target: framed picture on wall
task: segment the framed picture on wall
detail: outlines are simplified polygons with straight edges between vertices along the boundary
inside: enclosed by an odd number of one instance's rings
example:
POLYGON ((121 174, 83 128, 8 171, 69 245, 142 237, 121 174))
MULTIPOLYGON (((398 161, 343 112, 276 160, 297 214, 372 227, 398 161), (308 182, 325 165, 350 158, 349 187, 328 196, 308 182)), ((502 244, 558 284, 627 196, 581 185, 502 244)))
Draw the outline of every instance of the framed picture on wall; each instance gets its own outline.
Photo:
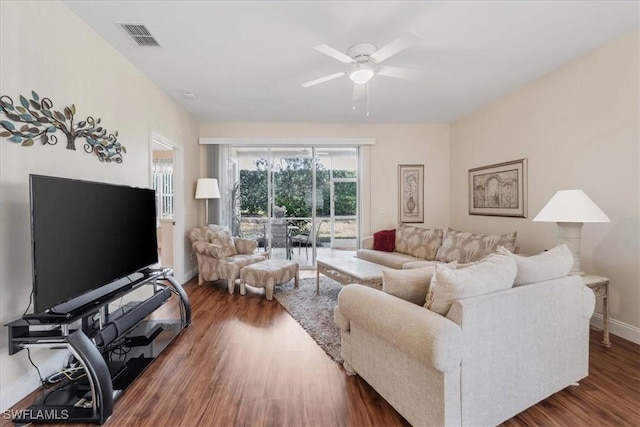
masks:
POLYGON ((398 175, 399 223, 420 223, 424 222, 424 202, 423 198, 424 192, 424 165, 398 165, 398 175))
POLYGON ((521 217, 526 218, 527 214, 527 158, 518 160, 469 169, 469 215, 480 215, 514 217, 521 217))

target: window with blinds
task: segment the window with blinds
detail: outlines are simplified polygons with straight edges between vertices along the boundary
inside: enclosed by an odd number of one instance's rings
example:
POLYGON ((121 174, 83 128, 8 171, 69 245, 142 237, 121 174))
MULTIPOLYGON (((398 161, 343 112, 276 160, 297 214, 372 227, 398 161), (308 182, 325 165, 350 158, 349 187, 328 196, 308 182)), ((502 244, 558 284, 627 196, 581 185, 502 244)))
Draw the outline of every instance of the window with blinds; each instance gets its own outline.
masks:
POLYGON ((173 180, 173 163, 171 159, 153 159, 153 187, 156 192, 156 208, 158 219, 174 219, 174 203, 173 180))

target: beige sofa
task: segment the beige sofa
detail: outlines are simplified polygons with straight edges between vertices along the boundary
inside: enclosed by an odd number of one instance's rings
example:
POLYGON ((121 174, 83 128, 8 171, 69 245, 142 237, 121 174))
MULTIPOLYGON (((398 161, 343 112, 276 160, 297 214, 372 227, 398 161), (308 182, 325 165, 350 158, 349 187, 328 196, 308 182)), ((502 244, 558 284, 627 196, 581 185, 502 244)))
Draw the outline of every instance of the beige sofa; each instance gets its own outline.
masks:
POLYGON ((497 235, 480 234, 460 231, 447 227, 440 229, 429 229, 402 224, 395 229, 395 246, 393 252, 387 252, 374 249, 374 236, 362 238, 361 247, 356 253, 356 257, 387 267, 395 269, 419 268, 441 263, 457 262, 462 263, 468 263, 476 261, 496 251, 499 245, 515 253, 516 232, 497 235))
MULTIPOLYGON (((589 321, 594 309, 595 299, 593 292, 583 285, 579 277, 566 275, 572 263, 570 252, 563 246, 552 253, 526 258, 515 255, 493 255, 470 267, 454 270, 440 266, 423 269, 430 279, 426 308, 384 292, 356 284, 345 286, 339 295, 334 319, 341 329, 343 364, 348 373, 360 375, 409 422, 416 426, 484 426, 497 425, 560 390, 588 376, 589 321), (434 311, 430 304, 444 297, 452 299, 434 311), (555 259, 549 265, 548 258, 559 252, 564 256, 561 267, 555 259), (461 291, 464 297, 456 300, 455 293, 461 291), (516 267, 510 262, 509 257, 516 258, 516 267)), ((390 271, 395 275, 415 275, 419 270, 390 271)))

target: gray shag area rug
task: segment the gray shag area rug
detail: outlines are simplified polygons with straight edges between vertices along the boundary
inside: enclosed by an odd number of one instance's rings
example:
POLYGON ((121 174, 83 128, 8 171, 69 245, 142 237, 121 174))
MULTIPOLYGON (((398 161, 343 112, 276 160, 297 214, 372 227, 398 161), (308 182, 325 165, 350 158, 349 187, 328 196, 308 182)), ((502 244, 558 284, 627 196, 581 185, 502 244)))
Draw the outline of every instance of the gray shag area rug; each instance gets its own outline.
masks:
POLYGON ((274 290, 274 297, 285 309, 307 332, 332 359, 338 363, 342 363, 340 336, 340 329, 334 322, 334 308, 337 304, 337 296, 343 286, 334 280, 320 276, 320 295, 316 295, 316 278, 301 278, 299 288, 295 288, 293 281, 281 286, 276 286, 274 290))

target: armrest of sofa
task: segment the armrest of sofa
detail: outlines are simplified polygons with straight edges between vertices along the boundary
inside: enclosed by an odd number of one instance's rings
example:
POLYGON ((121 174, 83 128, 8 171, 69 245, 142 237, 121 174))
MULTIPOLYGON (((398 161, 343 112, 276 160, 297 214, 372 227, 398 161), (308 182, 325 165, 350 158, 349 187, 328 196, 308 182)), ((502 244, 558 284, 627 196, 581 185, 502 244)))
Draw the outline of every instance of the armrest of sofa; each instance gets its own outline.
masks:
POLYGON ((588 375, 589 343, 589 319, 594 308, 595 298, 592 291, 583 285, 578 275, 560 278, 521 286, 454 302, 447 316, 461 327, 464 344, 463 353, 461 396, 473 396, 463 408, 463 418, 475 416, 479 425, 498 425, 505 419, 588 375), (490 407, 495 408, 490 412, 482 412, 490 407), (522 394, 524 383, 528 392, 522 394), (495 402, 502 402, 498 409, 495 402))
POLYGON ((224 253, 223 249, 221 246, 210 243, 203 241, 197 241, 192 244, 193 249, 196 253, 215 258, 224 258, 224 253))
POLYGON ((354 324, 394 345, 415 359, 429 365, 442 372, 460 367, 462 355, 462 334, 459 326, 445 317, 419 306, 363 285, 351 284, 341 290, 338 299, 338 309, 335 318, 342 330, 349 330, 354 324))
POLYGON ((361 249, 373 249, 374 243, 374 241, 373 236, 368 236, 361 239, 361 249))
POLYGON ((236 249, 239 254, 253 254, 257 248, 257 242, 256 240, 237 237, 233 238, 236 249))
MULTIPOLYGON (((590 289, 583 285, 579 276, 566 276, 564 277, 520 286, 472 298, 455 301, 446 317, 463 327, 465 335, 469 332, 470 338, 482 331, 493 330, 497 327, 503 328, 505 333, 512 333, 514 338, 520 338, 524 328, 534 328, 556 330, 562 325, 578 330, 582 328, 581 321, 590 319, 595 307, 595 297, 590 289)), ((575 335, 569 331, 568 335, 575 335)))

